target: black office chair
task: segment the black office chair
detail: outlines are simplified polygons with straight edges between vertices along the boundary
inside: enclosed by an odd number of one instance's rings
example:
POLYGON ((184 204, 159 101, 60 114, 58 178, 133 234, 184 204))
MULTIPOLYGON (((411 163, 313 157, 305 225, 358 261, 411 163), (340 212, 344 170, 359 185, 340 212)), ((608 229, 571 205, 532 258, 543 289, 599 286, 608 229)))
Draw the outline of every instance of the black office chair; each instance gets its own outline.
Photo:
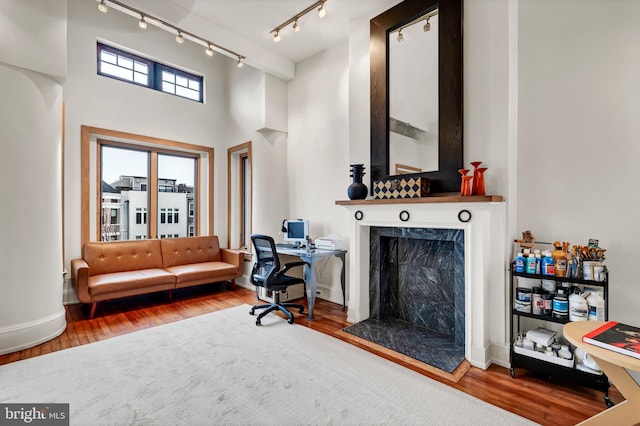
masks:
POLYGON ((306 262, 302 261, 290 262, 285 264, 282 270, 276 250, 276 246, 272 237, 258 234, 253 234, 251 237, 256 252, 257 260, 253 267, 251 275, 251 281, 256 287, 256 293, 261 286, 273 293, 273 303, 253 306, 250 311, 250 315, 255 315, 255 310, 260 309, 267 309, 259 314, 256 320, 256 325, 261 325, 261 319, 269 313, 275 310, 279 310, 288 316, 288 324, 293 324, 294 320, 294 316, 286 307, 297 308, 300 314, 304 312, 304 305, 286 302, 280 302, 280 291, 285 290, 292 285, 304 283, 303 279, 285 275, 288 270, 294 267, 306 265, 306 262))

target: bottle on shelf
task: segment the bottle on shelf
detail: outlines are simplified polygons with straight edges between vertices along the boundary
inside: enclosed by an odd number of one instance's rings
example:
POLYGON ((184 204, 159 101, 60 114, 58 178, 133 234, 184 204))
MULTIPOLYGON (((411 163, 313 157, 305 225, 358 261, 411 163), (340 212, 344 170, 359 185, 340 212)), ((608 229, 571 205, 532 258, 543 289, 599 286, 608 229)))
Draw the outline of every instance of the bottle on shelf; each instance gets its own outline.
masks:
POLYGON ((536 274, 541 274, 541 262, 542 258, 540 250, 536 249, 535 251, 534 249, 534 254, 536 262, 536 274))
POLYGON ((584 321, 588 319, 588 305, 587 301, 582 293, 575 292, 569 296, 569 321, 584 321))
POLYGON ((543 253, 541 264, 541 271, 543 275, 555 276, 555 263, 550 251, 546 250, 543 253))
POLYGON ((533 253, 530 253, 528 257, 525 258, 526 272, 527 273, 531 274, 535 274, 536 272, 536 268, 537 262, 536 264, 536 259, 533 253))
POLYGON ((563 245, 559 241, 555 241, 554 244, 555 249, 552 254, 553 259, 555 264, 555 275, 561 277, 565 277, 567 272, 567 257, 566 253, 563 249, 563 245))
POLYGON ((590 295, 587 297, 588 309, 588 320, 599 321, 605 321, 606 316, 605 313, 605 304, 602 292, 598 291, 592 291, 590 295))
POLYGON ((522 252, 518 252, 516 256, 515 263, 515 272, 519 272, 520 273, 525 272, 525 259, 522 252))

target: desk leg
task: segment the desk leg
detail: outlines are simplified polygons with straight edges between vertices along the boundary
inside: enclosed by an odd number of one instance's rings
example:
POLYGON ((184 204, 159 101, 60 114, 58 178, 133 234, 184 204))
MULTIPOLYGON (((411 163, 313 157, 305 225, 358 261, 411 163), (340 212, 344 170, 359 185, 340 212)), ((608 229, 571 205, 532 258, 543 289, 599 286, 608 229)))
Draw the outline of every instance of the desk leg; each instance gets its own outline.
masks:
POLYGON ((636 424, 640 422, 640 387, 625 369, 621 367, 598 358, 592 355, 592 358, 596 361, 598 365, 625 398, 626 400, 578 424, 581 425, 599 425, 606 426, 624 424, 636 424))
POLYGON ((335 256, 340 258, 342 262, 341 277, 341 286, 343 298, 343 302, 342 309, 344 311, 346 307, 346 301, 345 280, 345 257, 344 253, 340 253, 342 254, 336 254, 335 256))
POLYGON ((310 257, 302 259, 308 263, 304 268, 304 275, 307 297, 309 314, 308 317, 310 320, 313 319, 313 310, 316 296, 317 286, 317 279, 315 271, 316 270, 317 258, 310 257))

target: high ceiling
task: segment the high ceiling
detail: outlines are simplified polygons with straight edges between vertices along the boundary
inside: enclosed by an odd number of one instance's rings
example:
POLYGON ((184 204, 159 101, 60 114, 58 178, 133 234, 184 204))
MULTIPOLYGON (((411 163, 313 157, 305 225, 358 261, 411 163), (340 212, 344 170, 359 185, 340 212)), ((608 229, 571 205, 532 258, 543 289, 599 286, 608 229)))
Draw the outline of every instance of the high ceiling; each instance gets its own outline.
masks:
POLYGON ((277 61, 292 69, 294 64, 334 45, 348 36, 350 23, 361 18, 370 18, 396 4, 401 0, 327 0, 325 6, 327 12, 325 17, 320 19, 314 10, 298 20, 302 31, 294 33, 290 24, 281 31, 281 42, 275 43, 270 33, 273 29, 315 3, 315 0, 120 0, 134 7, 164 19, 169 22, 246 56, 248 64, 260 67, 265 64, 267 72, 269 67, 278 67, 277 61))

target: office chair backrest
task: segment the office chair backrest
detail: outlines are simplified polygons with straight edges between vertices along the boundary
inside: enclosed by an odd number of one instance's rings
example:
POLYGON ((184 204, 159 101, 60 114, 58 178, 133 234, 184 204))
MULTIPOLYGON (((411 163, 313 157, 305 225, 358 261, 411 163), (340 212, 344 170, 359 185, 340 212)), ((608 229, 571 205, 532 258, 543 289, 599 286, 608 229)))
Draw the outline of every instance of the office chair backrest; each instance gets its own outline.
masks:
POLYGON ((281 267, 277 253, 275 243, 272 237, 266 235, 254 234, 251 237, 256 253, 257 259, 251 274, 251 282, 257 286, 269 287, 268 285, 273 279, 275 274, 280 271, 281 267))

